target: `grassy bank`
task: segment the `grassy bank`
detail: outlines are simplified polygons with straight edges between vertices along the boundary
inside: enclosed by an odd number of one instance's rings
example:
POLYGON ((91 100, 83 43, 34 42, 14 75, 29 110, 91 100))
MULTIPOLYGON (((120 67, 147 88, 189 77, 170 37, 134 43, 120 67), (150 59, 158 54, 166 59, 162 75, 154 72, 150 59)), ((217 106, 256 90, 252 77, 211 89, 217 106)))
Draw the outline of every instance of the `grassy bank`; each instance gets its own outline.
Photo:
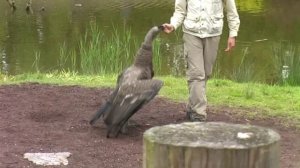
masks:
MULTIPOLYGON (((261 117, 266 116, 271 116, 282 117, 300 127, 300 87, 284 86, 274 86, 252 83, 238 83, 226 80, 211 79, 208 84, 208 92, 207 94, 210 105, 220 105, 240 108, 241 107, 250 109, 250 113, 244 114, 250 116, 257 116, 261 117)), ((75 73, 53 73, 43 74, 39 73, 18 75, 14 76, 8 76, 0 75, 0 84, 17 84, 25 82, 33 82, 64 85, 78 85, 86 87, 114 87, 117 76, 115 75, 91 76, 82 76, 75 73)), ((158 77, 159 79, 164 80, 164 86, 160 92, 160 96, 168 98, 177 101, 186 101, 188 95, 185 78, 177 78, 169 76, 158 77)))

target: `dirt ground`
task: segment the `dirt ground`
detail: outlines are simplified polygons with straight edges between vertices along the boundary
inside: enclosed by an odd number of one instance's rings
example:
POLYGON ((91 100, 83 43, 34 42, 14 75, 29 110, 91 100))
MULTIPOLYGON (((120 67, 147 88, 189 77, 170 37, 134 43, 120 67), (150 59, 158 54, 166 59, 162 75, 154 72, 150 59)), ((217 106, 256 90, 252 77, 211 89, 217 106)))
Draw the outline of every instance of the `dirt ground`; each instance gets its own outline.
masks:
MULTIPOLYGON (((27 152, 71 152, 72 154, 69 159, 69 165, 60 167, 83 168, 142 168, 142 142, 143 132, 147 129, 153 126, 163 125, 173 123, 180 123, 185 121, 184 103, 176 103, 169 100, 157 97, 137 113, 133 118, 138 125, 130 127, 127 135, 121 135, 115 139, 109 139, 105 138, 106 130, 100 119, 94 128, 87 123, 89 119, 108 96, 111 91, 110 89, 84 88, 76 86, 63 86, 32 84, 12 85, 0 86, 0 168, 11 168, 38 167, 23 158, 23 154, 27 152)), ((270 118, 266 119, 248 119, 234 114, 238 112, 249 112, 249 109, 235 109, 224 106, 224 107, 209 106, 208 121, 219 121, 231 123, 248 123, 268 127, 273 129, 279 132, 282 138, 281 145, 281 168, 300 168, 300 131, 291 127, 286 127, 282 125, 279 119, 270 118)))

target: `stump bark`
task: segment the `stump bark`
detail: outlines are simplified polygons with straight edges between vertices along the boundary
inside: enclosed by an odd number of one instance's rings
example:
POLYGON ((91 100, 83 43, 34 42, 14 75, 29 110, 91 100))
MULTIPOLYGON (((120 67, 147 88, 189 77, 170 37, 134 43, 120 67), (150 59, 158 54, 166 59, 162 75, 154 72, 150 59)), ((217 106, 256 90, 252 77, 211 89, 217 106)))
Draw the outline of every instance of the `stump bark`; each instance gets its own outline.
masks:
POLYGON ((257 126, 236 124, 232 124, 217 122, 206 122, 202 123, 198 122, 189 123, 175 124, 154 127, 147 130, 143 136, 143 168, 280 168, 279 157, 279 143, 280 137, 278 133, 270 129, 257 126))

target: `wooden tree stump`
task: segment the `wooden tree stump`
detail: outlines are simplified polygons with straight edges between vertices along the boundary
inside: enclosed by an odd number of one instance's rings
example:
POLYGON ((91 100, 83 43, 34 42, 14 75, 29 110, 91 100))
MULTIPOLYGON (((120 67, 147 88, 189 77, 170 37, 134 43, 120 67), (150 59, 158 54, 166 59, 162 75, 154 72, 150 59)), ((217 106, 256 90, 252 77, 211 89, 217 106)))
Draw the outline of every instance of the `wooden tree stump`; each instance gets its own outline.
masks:
POLYGON ((143 168, 280 168, 279 157, 279 145, 280 135, 273 130, 261 127, 248 125, 232 124, 217 122, 187 122, 187 123, 159 126, 151 128, 144 133, 143 146, 143 168))

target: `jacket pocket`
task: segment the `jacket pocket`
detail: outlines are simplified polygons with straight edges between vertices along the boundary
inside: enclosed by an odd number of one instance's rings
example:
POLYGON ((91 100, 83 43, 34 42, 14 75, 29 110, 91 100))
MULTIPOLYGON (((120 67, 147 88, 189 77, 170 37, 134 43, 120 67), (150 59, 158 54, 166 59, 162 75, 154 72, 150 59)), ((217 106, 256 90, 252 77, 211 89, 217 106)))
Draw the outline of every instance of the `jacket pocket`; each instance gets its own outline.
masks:
POLYGON ((212 27, 211 28, 211 32, 209 32, 213 34, 222 32, 223 24, 223 16, 224 18, 223 14, 217 14, 219 15, 215 15, 211 17, 211 23, 212 27))
POLYGON ((184 27, 188 30, 193 32, 197 32, 199 31, 199 27, 198 24, 200 23, 198 23, 200 19, 199 17, 195 16, 188 15, 185 19, 184 22, 184 27))

